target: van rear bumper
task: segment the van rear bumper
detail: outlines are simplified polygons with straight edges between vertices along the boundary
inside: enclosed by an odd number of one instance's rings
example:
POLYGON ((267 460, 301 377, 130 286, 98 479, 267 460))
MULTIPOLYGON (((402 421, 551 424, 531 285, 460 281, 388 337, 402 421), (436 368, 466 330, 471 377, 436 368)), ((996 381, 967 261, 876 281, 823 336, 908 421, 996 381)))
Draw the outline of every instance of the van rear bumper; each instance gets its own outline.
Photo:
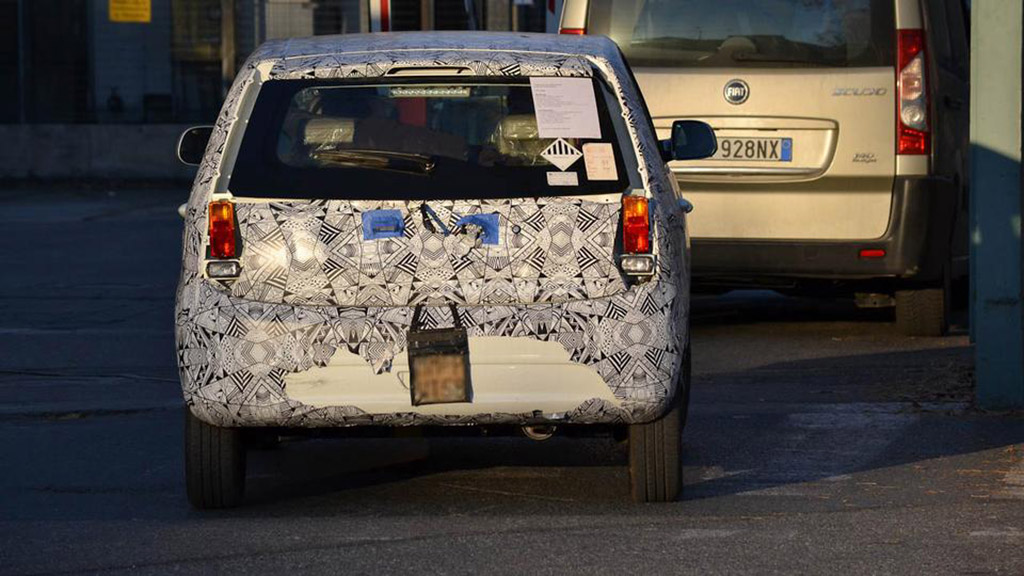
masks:
POLYGON ((947 261, 957 201, 956 188, 951 180, 938 177, 897 177, 894 184, 892 207, 886 233, 878 239, 833 241, 809 240, 780 241, 768 240, 692 239, 692 271, 695 283, 732 285, 757 284, 759 280, 805 278, 839 280, 863 280, 879 278, 892 278, 920 282, 930 282, 941 278, 943 263, 947 261), (869 259, 859 257, 863 249, 885 250, 885 257, 869 259))

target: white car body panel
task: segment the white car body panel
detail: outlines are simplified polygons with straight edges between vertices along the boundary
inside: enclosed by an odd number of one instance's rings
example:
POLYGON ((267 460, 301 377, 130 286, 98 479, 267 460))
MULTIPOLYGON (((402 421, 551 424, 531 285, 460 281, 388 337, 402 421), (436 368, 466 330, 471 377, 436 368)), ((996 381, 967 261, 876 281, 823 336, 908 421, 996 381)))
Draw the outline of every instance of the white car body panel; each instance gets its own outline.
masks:
POLYGON ((409 369, 405 351, 395 357, 390 372, 376 373, 361 357, 341 349, 326 366, 290 375, 285 378, 288 398, 311 406, 354 405, 373 413, 383 413, 409 411, 417 414, 458 416, 480 413, 541 413, 543 418, 555 420, 583 403, 596 398, 616 407, 620 404, 598 373, 581 364, 572 362, 568 353, 558 342, 545 342, 528 338, 502 337, 469 338, 470 355, 472 360, 473 402, 416 406, 410 408, 409 369))

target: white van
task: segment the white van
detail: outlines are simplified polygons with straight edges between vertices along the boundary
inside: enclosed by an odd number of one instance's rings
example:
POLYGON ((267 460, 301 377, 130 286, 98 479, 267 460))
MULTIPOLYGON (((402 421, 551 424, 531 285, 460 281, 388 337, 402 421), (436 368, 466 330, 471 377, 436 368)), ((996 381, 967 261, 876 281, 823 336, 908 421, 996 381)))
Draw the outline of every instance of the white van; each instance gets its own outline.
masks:
POLYGON ((907 334, 936 336, 946 332, 951 283, 967 277, 968 42, 962 0, 566 0, 561 18, 561 33, 609 36, 620 46, 642 89, 659 133, 666 134, 677 119, 701 119, 714 127, 720 144, 717 154, 703 161, 670 165, 696 206, 692 222, 694 283, 714 287, 760 286, 795 292, 856 294, 862 306, 895 306, 897 322, 907 334))

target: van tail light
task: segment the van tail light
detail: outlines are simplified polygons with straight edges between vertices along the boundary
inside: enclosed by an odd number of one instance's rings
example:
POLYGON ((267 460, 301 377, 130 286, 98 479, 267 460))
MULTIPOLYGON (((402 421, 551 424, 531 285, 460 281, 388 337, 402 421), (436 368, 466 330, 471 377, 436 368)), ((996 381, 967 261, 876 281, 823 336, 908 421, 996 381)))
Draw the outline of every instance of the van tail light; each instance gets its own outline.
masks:
POLYGON ((651 252, 649 210, 648 199, 641 196, 623 196, 622 216, 623 252, 629 254, 646 254, 651 252))
POLYGON ((586 33, 585 28, 559 28, 559 34, 572 35, 585 35, 586 33))
POLYGON ((236 234, 233 204, 227 201, 217 201, 209 203, 209 225, 210 253, 212 258, 227 259, 236 257, 236 234))
POLYGON ((930 135, 928 118, 929 104, 926 67, 927 69, 925 38, 924 31, 919 29, 898 30, 898 69, 897 134, 897 154, 919 155, 930 154, 930 135))

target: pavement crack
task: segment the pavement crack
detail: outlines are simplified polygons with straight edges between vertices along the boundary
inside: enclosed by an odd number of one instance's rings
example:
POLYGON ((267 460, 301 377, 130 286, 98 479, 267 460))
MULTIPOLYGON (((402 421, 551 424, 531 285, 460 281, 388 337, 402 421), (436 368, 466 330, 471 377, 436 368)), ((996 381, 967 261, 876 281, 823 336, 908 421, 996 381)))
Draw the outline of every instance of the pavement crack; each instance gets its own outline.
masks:
POLYGON ((26 370, 0 370, 0 376, 25 376, 47 378, 80 379, 94 379, 98 380, 117 379, 124 379, 171 383, 180 384, 180 380, 174 379, 148 376, 131 373, 95 374, 90 374, 86 373, 80 374, 42 371, 26 370))
POLYGON ((509 491, 502 490, 481 488, 442 482, 438 485, 445 487, 474 492, 517 497, 522 498, 546 501, 553 501, 569 503, 577 501, 572 499, 509 491))
POLYGON ((123 416, 179 410, 180 406, 156 406, 154 407, 126 408, 122 409, 89 409, 83 410, 49 411, 0 413, 0 422, 29 420, 67 421, 98 417, 104 417, 123 416))

